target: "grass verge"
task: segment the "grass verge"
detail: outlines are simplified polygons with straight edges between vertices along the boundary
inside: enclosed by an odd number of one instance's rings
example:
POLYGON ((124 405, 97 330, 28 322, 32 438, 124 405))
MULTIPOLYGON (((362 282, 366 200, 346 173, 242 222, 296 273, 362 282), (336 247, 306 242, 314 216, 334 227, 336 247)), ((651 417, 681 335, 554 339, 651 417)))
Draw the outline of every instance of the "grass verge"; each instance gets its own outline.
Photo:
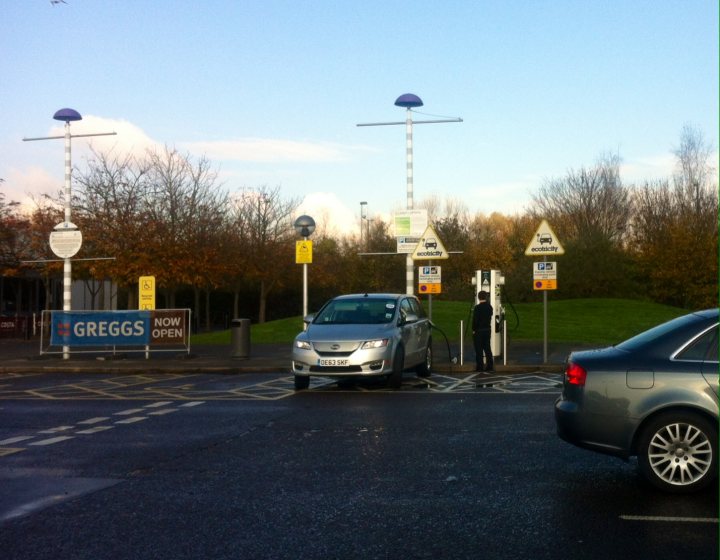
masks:
MULTIPOLYGON (((689 312, 679 308, 642 301, 621 299, 576 299, 548 301, 548 340, 556 342, 570 342, 602 345, 615 344, 653 326, 689 312)), ((508 335, 511 340, 544 340, 544 311, 542 303, 524 303, 506 307, 508 335)), ((460 322, 463 321, 465 334, 469 337, 469 324, 471 320, 472 306, 469 302, 444 301, 435 299, 432 305, 432 319, 434 324, 446 334, 450 341, 455 342, 460 339, 460 322)), ((251 344, 274 343, 290 343, 302 328, 302 321, 300 316, 251 325, 251 344)), ((193 334, 192 345, 230 344, 230 330, 193 334)), ((423 301, 424 308, 429 311, 427 301, 423 301)))

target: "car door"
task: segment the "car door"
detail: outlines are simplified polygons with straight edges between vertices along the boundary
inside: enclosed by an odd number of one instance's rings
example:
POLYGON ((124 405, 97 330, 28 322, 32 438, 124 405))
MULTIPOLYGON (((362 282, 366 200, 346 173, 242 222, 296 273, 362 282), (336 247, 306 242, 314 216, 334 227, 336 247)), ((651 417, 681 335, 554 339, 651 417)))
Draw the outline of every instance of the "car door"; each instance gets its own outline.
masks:
POLYGON ((413 366, 417 361, 418 346, 417 325, 417 321, 409 321, 408 319, 415 316, 415 311, 412 306, 410 298, 405 297, 400 300, 400 324, 401 336, 405 351, 405 367, 413 366))
POLYGON ((401 303, 401 312, 404 317, 411 316, 416 319, 411 322, 406 323, 403 327, 404 331, 403 335, 406 351, 406 366, 413 366, 425 360, 425 351, 429 334, 429 323, 422 308, 417 300, 413 297, 405 297, 401 303))
POLYGON ((431 333, 430 331, 431 327, 430 322, 422 306, 417 298, 411 298, 411 304, 418 319, 417 328, 418 342, 418 360, 422 362, 425 358, 425 350, 430 339, 431 333))

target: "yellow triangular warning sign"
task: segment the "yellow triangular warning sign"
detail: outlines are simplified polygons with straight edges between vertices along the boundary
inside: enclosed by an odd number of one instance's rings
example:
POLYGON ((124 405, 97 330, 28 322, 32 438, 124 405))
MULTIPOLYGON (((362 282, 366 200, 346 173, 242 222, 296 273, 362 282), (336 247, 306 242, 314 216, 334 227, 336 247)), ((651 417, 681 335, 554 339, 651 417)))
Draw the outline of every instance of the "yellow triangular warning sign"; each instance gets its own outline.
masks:
POLYGON ((564 255, 564 250, 557 237, 546 220, 543 220, 526 248, 525 255, 529 256, 550 255, 564 255))
POLYGON ((446 259, 450 257, 447 252, 432 226, 428 224, 428 226, 423 234, 420 238, 411 258, 414 260, 433 259, 446 259))

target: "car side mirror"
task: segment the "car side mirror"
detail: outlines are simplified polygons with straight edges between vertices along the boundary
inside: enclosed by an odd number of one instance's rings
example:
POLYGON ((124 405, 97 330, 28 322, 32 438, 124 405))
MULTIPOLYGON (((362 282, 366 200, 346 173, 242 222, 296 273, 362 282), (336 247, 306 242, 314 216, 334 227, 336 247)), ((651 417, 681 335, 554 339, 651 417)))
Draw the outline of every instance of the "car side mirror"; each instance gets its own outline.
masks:
POLYGON ((414 323, 418 321, 419 317, 414 313, 407 313, 403 315, 401 315, 400 323, 401 325, 414 323))

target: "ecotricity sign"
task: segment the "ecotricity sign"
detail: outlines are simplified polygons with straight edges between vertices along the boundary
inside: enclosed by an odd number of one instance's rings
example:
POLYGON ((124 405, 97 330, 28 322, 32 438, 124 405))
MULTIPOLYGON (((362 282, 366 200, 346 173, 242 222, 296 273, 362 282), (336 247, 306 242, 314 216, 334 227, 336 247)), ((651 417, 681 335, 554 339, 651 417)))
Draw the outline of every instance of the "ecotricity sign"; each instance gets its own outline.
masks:
POLYGON ((60 346, 144 346, 158 344, 186 344, 188 331, 187 310, 155 310, 151 311, 113 311, 95 312, 73 311, 52 311, 50 344, 60 346))
POLYGON ((564 255, 564 249, 558 239, 554 232, 546 220, 543 220, 526 248, 525 255, 530 256, 555 255, 564 255))

